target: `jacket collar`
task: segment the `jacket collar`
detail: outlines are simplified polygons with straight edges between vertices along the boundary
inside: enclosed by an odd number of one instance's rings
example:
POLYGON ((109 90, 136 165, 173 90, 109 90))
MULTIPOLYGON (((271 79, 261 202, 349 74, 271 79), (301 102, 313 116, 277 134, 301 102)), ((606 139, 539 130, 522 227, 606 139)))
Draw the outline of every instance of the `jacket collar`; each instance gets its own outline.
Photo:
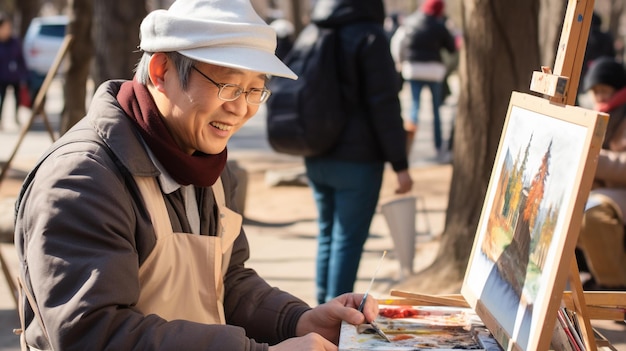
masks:
POLYGON ((121 85, 125 81, 109 81, 102 84, 95 93, 91 103, 89 111, 86 116, 87 122, 92 125, 96 132, 109 147, 122 164, 127 168, 132 175, 137 176, 155 177, 160 175, 160 172, 149 156, 146 148, 138 132, 130 119, 126 118, 123 110, 117 101, 116 97, 121 85))

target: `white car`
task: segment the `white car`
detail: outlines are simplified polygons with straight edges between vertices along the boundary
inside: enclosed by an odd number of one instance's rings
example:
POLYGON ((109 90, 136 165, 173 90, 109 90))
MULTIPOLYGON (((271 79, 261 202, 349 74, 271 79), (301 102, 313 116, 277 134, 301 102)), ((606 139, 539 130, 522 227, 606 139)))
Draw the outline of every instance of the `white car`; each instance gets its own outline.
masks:
MULTIPOLYGON (((48 16, 46 17, 39 17, 33 18, 25 35, 23 42, 23 46, 24 56, 28 70, 44 77, 51 67, 62 44, 69 20, 67 16, 48 16)), ((66 67, 61 66, 60 73, 62 73, 66 67)))
MULTIPOLYGON (((34 100, 38 93, 48 72, 52 66, 62 44, 64 39, 67 25, 69 21, 68 16, 48 16, 33 18, 24 37, 23 44, 23 50, 26 66, 28 70, 28 85, 31 98, 34 100)), ((67 59, 59 68, 57 75, 64 74, 67 70, 67 59)))

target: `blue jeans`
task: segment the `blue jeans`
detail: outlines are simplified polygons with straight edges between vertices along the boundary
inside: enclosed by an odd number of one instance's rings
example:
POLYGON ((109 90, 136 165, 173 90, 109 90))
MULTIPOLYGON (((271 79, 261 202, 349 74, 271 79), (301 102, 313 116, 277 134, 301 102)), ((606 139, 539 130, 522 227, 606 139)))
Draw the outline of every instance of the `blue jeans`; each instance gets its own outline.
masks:
POLYGON ((420 108, 420 97, 422 89, 425 85, 429 88, 432 96, 433 114, 433 123, 434 143, 437 150, 441 149, 443 143, 442 136, 442 132, 440 112, 440 107, 443 99, 442 82, 414 80, 409 80, 412 96, 412 106, 410 112, 410 117, 413 124, 417 125, 419 120, 418 116, 420 108))
POLYGON ((28 81, 29 91, 33 102, 33 104, 39 91, 45 79, 45 75, 43 75, 34 71, 29 70, 28 77, 28 81))
POLYGON ((371 221, 375 212, 383 177, 384 163, 362 163, 320 159, 305 159, 306 170, 318 210, 318 249, 316 261, 316 292, 318 303, 323 303, 344 293, 353 291, 363 247, 368 236, 371 221))

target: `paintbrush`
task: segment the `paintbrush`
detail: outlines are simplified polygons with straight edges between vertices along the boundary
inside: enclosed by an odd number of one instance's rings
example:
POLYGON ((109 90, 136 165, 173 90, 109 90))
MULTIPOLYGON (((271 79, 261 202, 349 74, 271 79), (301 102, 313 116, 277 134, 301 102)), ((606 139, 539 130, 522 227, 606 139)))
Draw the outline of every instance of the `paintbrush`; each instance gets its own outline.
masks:
MULTIPOLYGON (((372 278, 366 291, 362 299, 358 308, 358 311, 362 313, 368 295, 372 287, 373 283, 380 268, 387 251, 385 250, 382 255, 377 267, 373 274, 372 278)), ((385 340, 388 342, 391 342, 387 335, 379 328, 376 322, 373 320, 368 322, 374 331, 385 340)))

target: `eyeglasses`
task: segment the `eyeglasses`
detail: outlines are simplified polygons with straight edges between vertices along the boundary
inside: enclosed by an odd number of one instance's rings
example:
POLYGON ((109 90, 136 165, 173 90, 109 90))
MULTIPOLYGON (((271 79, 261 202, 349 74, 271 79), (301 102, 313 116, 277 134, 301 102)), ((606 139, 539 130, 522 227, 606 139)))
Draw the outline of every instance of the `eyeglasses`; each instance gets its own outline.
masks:
POLYGON ((265 88, 260 89, 258 88, 253 88, 247 91, 235 84, 217 83, 202 72, 195 66, 191 67, 202 76, 219 88, 218 93, 218 98, 224 101, 233 101, 239 98, 242 94, 246 94, 246 103, 253 105, 259 105, 265 102, 271 94, 271 91, 265 88))

